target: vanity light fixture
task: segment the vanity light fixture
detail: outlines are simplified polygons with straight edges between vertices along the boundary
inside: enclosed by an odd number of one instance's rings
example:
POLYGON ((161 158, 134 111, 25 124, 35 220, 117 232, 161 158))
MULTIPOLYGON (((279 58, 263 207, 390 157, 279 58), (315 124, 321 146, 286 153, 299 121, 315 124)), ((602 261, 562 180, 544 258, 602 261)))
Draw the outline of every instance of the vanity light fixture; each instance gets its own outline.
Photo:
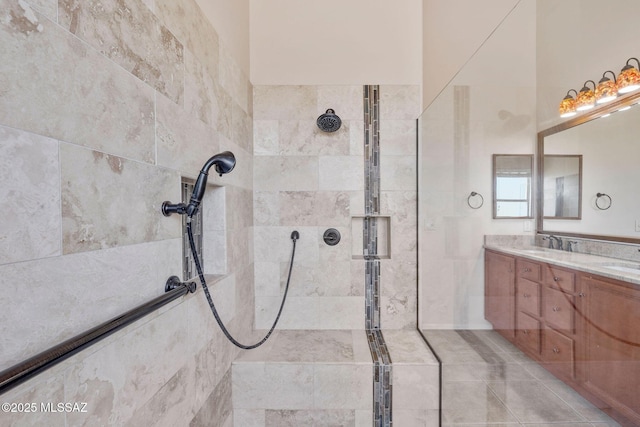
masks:
POLYGON ((611 71, 605 71, 602 78, 599 82, 596 88, 595 95, 597 104, 602 104, 613 100, 617 98, 618 90, 616 82, 616 78, 615 74, 611 71), (613 81, 606 76, 609 72, 613 77, 613 81))
POLYGON ((577 114, 576 109, 576 99, 569 93, 571 92, 575 93, 576 97, 578 94, 574 89, 570 89, 567 94, 563 99, 560 104, 559 109, 560 117, 564 118, 571 117, 577 114))
POLYGON ((632 58, 634 57, 628 59, 625 66, 621 71, 617 79, 618 93, 622 94, 631 92, 640 88, 640 61, 636 58, 632 58), (638 68, 634 67, 635 66, 629 64, 630 60, 635 60, 638 65, 638 68))
POLYGON ((576 111, 585 111, 590 109, 594 107, 596 99, 595 92, 596 86, 595 82, 591 80, 587 80, 584 84, 577 97, 576 102, 576 111), (589 88, 587 84, 587 83, 591 82, 593 85, 593 89, 589 88))

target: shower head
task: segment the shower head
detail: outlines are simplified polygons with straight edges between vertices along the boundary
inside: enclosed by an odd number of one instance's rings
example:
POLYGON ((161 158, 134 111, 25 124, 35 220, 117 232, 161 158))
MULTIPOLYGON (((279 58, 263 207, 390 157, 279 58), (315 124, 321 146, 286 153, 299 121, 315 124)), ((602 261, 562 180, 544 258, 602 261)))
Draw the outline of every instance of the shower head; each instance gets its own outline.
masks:
POLYGON ((189 204, 186 209, 186 213, 189 218, 196 214, 205 192, 209 169, 215 165, 216 172, 221 176, 231 171, 235 167, 236 161, 235 157, 231 151, 226 151, 215 155, 208 160, 204 165, 194 185, 194 189, 189 204))
POLYGON ((236 163, 235 157, 231 151, 226 151, 213 156, 206 161, 196 181, 188 206, 183 203, 173 204, 167 201, 162 204, 162 215, 169 216, 174 213, 185 214, 190 218, 197 213, 199 205, 201 202, 205 192, 209 169, 214 166, 217 173, 221 176, 232 171, 236 163))
POLYGON ((325 113, 318 117, 317 122, 319 129, 325 132, 334 132, 338 130, 341 126, 341 121, 340 117, 336 115, 334 109, 327 109, 325 113))
POLYGON ((226 151, 213 156, 205 164, 201 172, 206 174, 211 166, 215 164, 215 169, 217 173, 221 176, 232 171, 235 166, 236 162, 235 156, 231 151, 226 151))

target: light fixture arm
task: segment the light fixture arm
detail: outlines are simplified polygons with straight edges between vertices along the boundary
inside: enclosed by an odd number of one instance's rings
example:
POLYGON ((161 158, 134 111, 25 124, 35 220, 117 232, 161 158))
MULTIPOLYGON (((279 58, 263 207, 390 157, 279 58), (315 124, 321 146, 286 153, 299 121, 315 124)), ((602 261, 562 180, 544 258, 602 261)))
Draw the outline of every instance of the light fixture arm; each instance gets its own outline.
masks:
POLYGON ((591 82, 593 85, 593 91, 597 90, 596 89, 596 85, 594 81, 592 80, 588 80, 586 81, 585 82, 583 88, 582 87, 581 92, 590 90, 590 89, 587 85, 587 83, 591 82))
POLYGON ((640 69, 640 60, 634 57, 627 59, 626 66, 623 68, 626 69, 630 67, 634 67, 628 63, 632 60, 635 60, 638 65, 638 69, 640 69))
POLYGON ((578 92, 576 90, 572 89, 571 89, 567 92, 567 96, 566 94, 565 99, 569 98, 573 98, 572 97, 570 94, 570 92, 573 92, 575 95, 576 98, 578 96, 578 92))
POLYGON ((610 80, 612 80, 607 77, 606 76, 607 73, 612 73, 610 74, 614 77, 613 78, 614 83, 616 80, 616 76, 614 72, 609 70, 604 72, 601 81, 600 79, 600 83, 602 83, 610 80))

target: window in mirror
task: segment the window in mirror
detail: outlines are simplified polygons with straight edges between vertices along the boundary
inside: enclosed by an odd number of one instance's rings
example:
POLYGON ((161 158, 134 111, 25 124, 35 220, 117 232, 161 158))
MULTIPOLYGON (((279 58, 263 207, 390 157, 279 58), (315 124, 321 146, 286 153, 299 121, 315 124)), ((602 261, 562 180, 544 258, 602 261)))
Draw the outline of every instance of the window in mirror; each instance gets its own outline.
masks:
POLYGON ((493 154, 493 177, 494 181, 493 202, 493 216, 495 219, 502 218, 532 218, 532 185, 533 155, 513 155, 493 154))
POLYGON ((581 193, 582 171, 582 155, 545 155, 543 167, 543 213, 545 218, 564 219, 581 219, 581 193))

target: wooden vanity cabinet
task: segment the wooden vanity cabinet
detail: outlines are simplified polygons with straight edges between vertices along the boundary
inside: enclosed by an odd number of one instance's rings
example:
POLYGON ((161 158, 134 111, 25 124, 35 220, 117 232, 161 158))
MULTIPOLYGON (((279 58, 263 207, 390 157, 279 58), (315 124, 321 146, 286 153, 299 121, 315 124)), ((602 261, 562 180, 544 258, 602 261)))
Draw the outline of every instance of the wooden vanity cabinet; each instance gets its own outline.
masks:
POLYGON ((538 359, 542 348, 541 294, 542 264, 521 258, 516 258, 516 301, 515 305, 516 315, 515 342, 531 356, 538 359))
POLYGON ((515 301, 514 295, 515 285, 515 259, 514 257, 490 251, 485 251, 485 318, 493 325, 494 329, 510 341, 514 341, 515 337, 515 311, 514 307, 515 301))
POLYGON ((584 377, 583 386, 589 391, 635 422, 635 425, 640 425, 640 288, 622 282, 583 274, 580 278, 585 320, 584 325, 585 341, 583 358, 584 362, 584 377))
POLYGON ((497 330, 529 356, 625 425, 640 426, 640 286, 553 265, 487 250, 485 261, 485 317, 497 330))

